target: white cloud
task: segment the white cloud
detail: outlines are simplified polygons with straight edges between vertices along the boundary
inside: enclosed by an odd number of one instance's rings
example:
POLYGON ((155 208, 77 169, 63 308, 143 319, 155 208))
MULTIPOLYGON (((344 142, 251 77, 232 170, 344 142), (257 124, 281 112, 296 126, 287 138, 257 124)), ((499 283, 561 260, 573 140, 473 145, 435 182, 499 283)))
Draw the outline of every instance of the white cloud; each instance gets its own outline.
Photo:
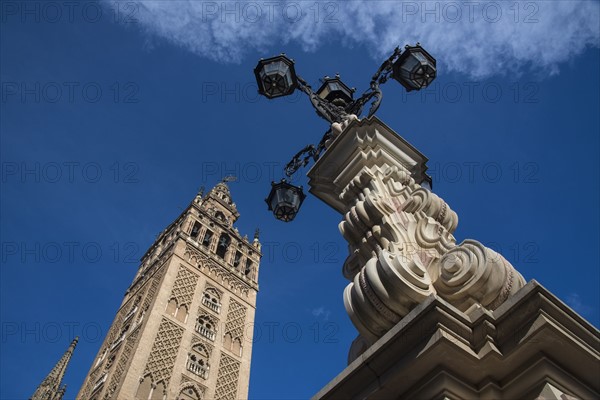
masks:
MULTIPOLYGON (((472 1, 296 1, 284 0, 204 1, 194 0, 184 1, 150 0, 138 2, 134 15, 140 26, 152 36, 163 38, 200 56, 221 62, 241 62, 248 53, 258 51, 267 56, 284 51, 287 43, 299 44, 305 51, 314 51, 325 43, 334 42, 346 46, 364 45, 372 51, 373 58, 382 59, 396 46, 419 41, 440 61, 440 67, 478 77, 519 72, 526 68, 546 74, 558 73, 558 64, 570 61, 588 47, 598 47, 600 43, 600 3, 594 0, 568 0, 507 2, 486 0, 472 1)), ((106 2, 115 8, 114 1, 106 2)))
POLYGON ((329 319, 331 312, 330 310, 326 310, 325 307, 322 306, 318 308, 312 310, 312 315, 317 318, 321 317, 326 321, 329 319))
POLYGON ((575 293, 571 293, 566 297, 565 301, 572 309, 582 316, 585 317, 589 316, 590 313, 593 312, 593 308, 583 303, 579 294, 575 293))

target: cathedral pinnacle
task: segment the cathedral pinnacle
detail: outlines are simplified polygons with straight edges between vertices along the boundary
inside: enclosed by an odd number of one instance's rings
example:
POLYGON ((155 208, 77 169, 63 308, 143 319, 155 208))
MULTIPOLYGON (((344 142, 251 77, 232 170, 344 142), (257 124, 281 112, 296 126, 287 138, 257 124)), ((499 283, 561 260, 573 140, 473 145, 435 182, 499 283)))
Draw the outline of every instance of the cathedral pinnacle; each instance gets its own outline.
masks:
POLYGON ((29 400, 61 400, 66 390, 66 385, 62 385, 62 380, 69 362, 79 339, 77 336, 71 343, 68 349, 50 372, 38 387, 29 400))

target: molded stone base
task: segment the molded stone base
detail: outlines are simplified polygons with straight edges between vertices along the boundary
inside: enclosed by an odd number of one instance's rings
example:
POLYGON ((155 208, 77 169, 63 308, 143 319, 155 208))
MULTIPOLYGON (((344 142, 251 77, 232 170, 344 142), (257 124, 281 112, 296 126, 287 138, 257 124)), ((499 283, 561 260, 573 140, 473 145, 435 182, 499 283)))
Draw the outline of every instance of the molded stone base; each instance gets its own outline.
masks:
POLYGON ((493 312, 480 308, 466 314, 433 295, 414 309, 386 334, 354 360, 350 365, 314 396, 314 399, 466 399, 532 399, 600 399, 600 332, 537 282, 531 281, 493 312))

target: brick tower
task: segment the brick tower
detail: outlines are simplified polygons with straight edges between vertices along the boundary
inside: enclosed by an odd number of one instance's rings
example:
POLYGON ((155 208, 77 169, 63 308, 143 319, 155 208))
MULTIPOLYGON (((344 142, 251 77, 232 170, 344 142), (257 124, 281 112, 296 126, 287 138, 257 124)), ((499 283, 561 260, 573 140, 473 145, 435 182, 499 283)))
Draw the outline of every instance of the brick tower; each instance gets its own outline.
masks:
POLYGON ((122 303, 77 397, 81 400, 119 399, 160 400, 238 399, 247 397, 249 381, 253 327, 261 254, 257 231, 251 242, 232 225, 240 217, 225 181, 218 184, 206 195, 201 191, 183 213, 161 233, 143 257, 137 273, 126 293, 122 303))

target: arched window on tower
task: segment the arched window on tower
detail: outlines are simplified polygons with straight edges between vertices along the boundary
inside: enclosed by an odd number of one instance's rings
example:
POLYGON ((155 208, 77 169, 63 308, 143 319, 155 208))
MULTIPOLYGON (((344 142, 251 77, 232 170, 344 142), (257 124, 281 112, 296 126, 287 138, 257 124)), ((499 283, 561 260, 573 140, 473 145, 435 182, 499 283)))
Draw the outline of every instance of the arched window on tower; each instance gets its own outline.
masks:
POLYGON ((196 239, 200 233, 201 225, 198 221, 195 221, 193 224, 192 229, 190 235, 191 238, 196 239))
POLYGON ((136 400, 148 400, 150 396, 152 389, 153 383, 152 376, 149 374, 144 377, 140 380, 140 384, 138 387, 135 397, 136 400))
POLYGON ((216 337, 216 322, 213 318, 206 314, 202 314, 198 319, 196 323, 196 332, 212 341, 214 341, 216 337))
POLYGON ((228 248, 231 242, 231 241, 230 237, 226 234, 224 233, 220 235, 219 241, 217 247, 216 254, 220 257, 224 259, 228 248))
POLYGON ((120 334, 119 335, 113 342, 110 348, 110 352, 111 351, 118 347, 124 340, 130 327, 130 324, 126 324, 121 330, 120 334))
POLYGON ((223 339, 223 347, 228 350, 231 350, 232 337, 230 333, 226 333, 223 339))
POLYGON ((223 347, 238 356, 242 356, 242 346, 240 337, 232 338, 232 336, 230 332, 226 333, 223 339, 223 347))
POLYGON ((166 396, 166 387, 164 381, 161 381, 155 384, 151 374, 149 374, 140 379, 140 383, 136 392, 135 397, 136 400, 164 400, 166 396))
POLYGON ((177 400, 201 400, 201 397, 197 390, 193 387, 191 386, 185 388, 181 390, 178 396, 177 400))
POLYGON ((233 262, 233 266, 236 268, 238 268, 240 265, 242 257, 242 253, 240 251, 236 251, 233 262))
POLYGON ((209 354, 205 346, 201 344, 196 344, 192 349, 190 353, 188 353, 188 357, 186 365, 187 370, 204 379, 208 379, 208 374, 210 366, 208 362, 209 354))
POLYGON ((242 353, 242 346, 240 337, 233 340, 233 342, 231 348, 232 353, 233 353, 241 357, 242 353))
POLYGON ((138 309, 138 307, 141 301, 141 296, 137 296, 130 308, 128 313, 127 314, 124 318, 124 321, 128 321, 130 318, 134 316, 138 309))
POLYGON ((167 314, 175 318, 181 322, 185 323, 187 319, 188 311, 188 306, 184 304, 179 305, 176 299, 172 297, 169 301, 167 305, 166 314, 167 314))
POLYGON ((212 241, 213 233, 212 231, 208 230, 207 230, 202 241, 202 245, 207 246, 205 247, 210 247, 212 241))
POLYGON ((104 372, 96 381, 92 389, 92 394, 93 394, 98 391, 99 391, 100 388, 102 388, 107 379, 108 375, 108 372, 104 372))
POLYGON ((175 318, 181 322, 185 323, 187 318, 188 313, 188 309, 187 305, 183 305, 179 306, 176 313, 175 318))
POLYGON ((203 305, 204 305, 216 313, 220 313, 221 305, 221 297, 219 292, 215 288, 209 287, 205 289, 203 294, 202 301, 203 305))
POLYGON ((175 316, 178 306, 177 301, 175 298, 171 298, 167 304, 166 313, 171 316, 175 316))
POLYGON ((215 217, 219 220, 223 222, 225 222, 226 221, 225 216, 222 211, 218 211, 215 213, 215 217))
POLYGON ((151 395, 150 400, 164 400, 165 398, 166 387, 163 381, 161 381, 156 384, 152 391, 151 395))
POLYGON ((110 369, 113 364, 116 357, 116 355, 114 354, 110 356, 106 363, 105 368, 106 370, 110 369))
POLYGON ((244 273, 247 277, 252 278, 252 273, 253 265, 251 260, 247 258, 246 263, 244 273))
POLYGON ((95 365, 96 368, 104 359, 108 351, 108 348, 105 348, 101 355, 98 359, 95 365))

